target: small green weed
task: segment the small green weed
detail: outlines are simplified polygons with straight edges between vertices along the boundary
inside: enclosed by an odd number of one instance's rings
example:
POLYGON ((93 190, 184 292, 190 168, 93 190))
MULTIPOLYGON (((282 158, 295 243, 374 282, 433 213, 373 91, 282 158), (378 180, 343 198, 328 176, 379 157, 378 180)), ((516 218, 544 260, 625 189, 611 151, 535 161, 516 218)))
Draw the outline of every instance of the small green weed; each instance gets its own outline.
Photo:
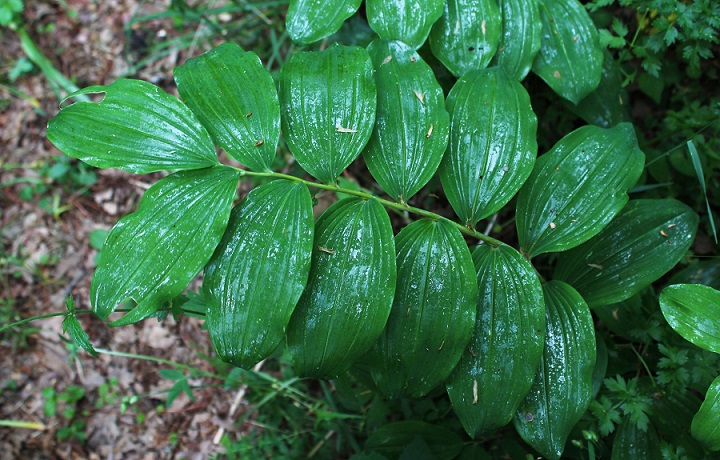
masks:
POLYGON ((109 232, 104 229, 95 229, 90 233, 89 238, 89 244, 91 248, 96 249, 97 253, 94 258, 94 262, 96 265, 100 263, 100 259, 105 241, 109 232))
POLYGON ((99 409, 106 406, 114 405, 121 398, 120 391, 118 386, 119 382, 116 378, 111 378, 106 382, 102 383, 98 388, 97 400, 95 403, 95 408, 99 409))
MULTIPOLYGON (((31 201, 37 198, 38 208, 57 219, 63 213, 72 208, 71 205, 63 203, 66 193, 77 194, 85 193, 89 188, 97 182, 97 176, 93 168, 81 162, 73 161, 61 156, 57 156, 30 165, 35 174, 22 176, 0 183, 0 188, 23 184, 18 191, 19 198, 25 201, 31 201)), ((3 169, 18 169, 25 165, 3 164, 3 169)))
POLYGON ((85 391, 83 387, 76 385, 71 385, 58 393, 53 387, 45 387, 42 391, 42 396, 44 400, 44 413, 47 418, 58 417, 64 420, 63 427, 58 430, 56 437, 60 440, 69 440, 74 439, 84 443, 86 438, 85 427, 85 422, 77 417, 85 417, 90 414, 86 409, 78 413, 78 404, 85 396, 85 391))
POLYGON ((0 4, 0 27, 8 27, 15 28, 20 21, 20 17, 24 9, 24 2, 21 0, 3 0, 0 4))
MULTIPOLYGON (((4 338, 11 343, 13 352, 17 350, 29 348, 29 337, 41 329, 28 324, 23 324, 14 327, 8 330, 4 338)), ((2 297, 0 300, 0 324, 9 324, 20 320, 20 315, 16 307, 16 302, 14 298, 10 297, 2 297)), ((3 251, 0 251, 0 274, 3 275, 12 273, 13 275, 22 276, 21 272, 17 271, 22 267, 22 261, 12 258, 7 258, 3 251), (9 267, 12 263, 13 267, 9 267)), ((0 281, 0 286, 5 290, 7 284, 0 281)))
MULTIPOLYGON (((670 50, 676 50, 694 75, 699 75, 701 60, 712 59, 714 46, 718 43, 718 33, 720 33, 720 6, 715 0, 698 0, 687 2, 671 0, 596 0, 587 4, 585 8, 594 13, 601 12, 595 17, 601 22, 607 22, 607 28, 600 30, 600 41, 603 46, 618 50, 621 63, 639 59, 643 70, 653 77, 659 77, 670 59, 670 50), (603 8, 621 6, 635 11, 631 21, 612 16, 603 8)), ((626 74, 628 81, 634 80, 638 73, 634 71, 626 74)))
POLYGON ((229 41, 261 44, 269 50, 270 59, 266 67, 278 68, 284 63, 286 52, 292 45, 287 34, 283 29, 281 17, 287 9, 288 0, 251 2, 228 2, 218 6, 216 2, 204 1, 189 3, 183 0, 172 0, 166 11, 141 16, 138 9, 126 26, 126 59, 129 65, 128 75, 131 75, 150 63, 179 50, 201 48, 210 45, 219 37, 229 41), (154 36, 149 34, 141 39, 144 45, 138 53, 131 49, 131 44, 139 41, 133 38, 138 30, 142 31, 150 21, 170 21, 169 26, 179 32, 178 36, 167 39, 164 30, 154 36))

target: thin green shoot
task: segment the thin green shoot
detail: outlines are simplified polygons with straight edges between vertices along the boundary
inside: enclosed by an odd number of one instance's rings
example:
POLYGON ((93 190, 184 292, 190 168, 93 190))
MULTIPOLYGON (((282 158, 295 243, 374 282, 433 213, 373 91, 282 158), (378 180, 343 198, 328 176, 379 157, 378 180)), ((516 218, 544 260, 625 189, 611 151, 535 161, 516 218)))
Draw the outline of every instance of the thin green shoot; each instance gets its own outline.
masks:
MULTIPOLYGON (((648 140, 645 144, 646 146, 650 146, 655 144, 663 140, 674 136, 682 130, 678 129, 678 130, 666 132, 652 139, 648 140)), ((697 136, 713 126, 720 120, 720 116, 717 116, 711 121, 699 129, 692 135, 690 139, 693 139, 697 136)), ((686 142, 682 142, 671 149, 659 158, 665 157, 674 151, 680 149, 686 142)), ((647 166, 658 160, 658 157, 646 165, 647 166)))
POLYGON ((494 247, 498 247, 504 243, 494 238, 488 236, 478 231, 471 229, 438 214, 405 204, 395 202, 377 197, 365 192, 343 188, 336 185, 331 185, 314 182, 297 177, 285 174, 273 172, 255 172, 231 166, 225 166, 238 171, 244 176, 270 177, 279 178, 302 183, 309 187, 319 189, 343 193, 365 199, 375 199, 386 208, 409 212, 424 217, 432 219, 437 221, 442 220, 454 226, 461 232, 484 242, 494 247))
POLYGON ((31 422, 11 420, 0 420, 0 426, 15 428, 29 429, 34 430, 40 430, 44 431, 48 428, 43 424, 38 422, 31 422))
POLYGON ((668 187, 674 184, 671 182, 662 182, 664 183, 655 184, 639 185, 634 187, 628 191, 628 194, 639 193, 660 188, 668 187))
POLYGON ((635 348, 631 343, 629 347, 636 356, 644 368, 653 386, 653 387, 657 387, 657 384, 649 367, 646 362, 643 358, 642 356, 635 348))
POLYGON ((131 75, 150 63, 180 50, 191 49, 210 43, 216 36, 222 36, 225 40, 253 43, 263 43, 267 41, 259 37, 260 33, 265 31, 272 23, 271 17, 279 17, 284 11, 288 0, 280 0, 250 4, 246 2, 229 4, 218 7, 204 8, 200 6, 180 11, 169 9, 161 12, 144 15, 138 14, 145 3, 141 1, 125 27, 126 38, 125 57, 129 70, 123 75, 131 75), (170 20, 181 21, 187 25, 198 24, 193 30, 172 39, 162 41, 146 50, 148 56, 136 62, 132 62, 130 46, 130 33, 139 24, 145 21, 170 20), (221 14, 235 14, 239 17, 227 23, 218 24, 216 20, 210 19, 221 14))
MULTIPOLYGON (((27 56, 42 72, 48 80, 56 95, 59 100, 63 99, 61 90, 68 94, 74 93, 80 89, 60 72, 54 66, 35 44, 23 26, 17 30, 21 43, 21 47, 27 56)), ((86 96, 77 96, 78 100, 82 101, 89 102, 90 98, 86 96)))
POLYGON ((687 141, 687 145, 689 153, 691 159, 703 193, 707 209, 709 219, 715 243, 718 243, 717 233, 713 215, 710 206, 708 199, 703 169, 698 152, 692 140, 687 141))
POLYGON ((43 109, 42 111, 41 105, 38 99, 15 87, 11 85, 0 83, 0 85, 8 90, 12 95, 21 99, 29 103, 32 107, 35 112, 44 117, 47 117, 48 115, 43 109))
MULTIPOLYGON (((0 326, 0 333, 12 328, 31 322, 38 320, 50 318, 54 317, 67 316, 70 314, 67 310, 62 312, 50 313, 48 314, 30 317, 8 324, 0 326)), ((89 313, 93 312, 90 310, 78 310, 75 314, 89 313)))

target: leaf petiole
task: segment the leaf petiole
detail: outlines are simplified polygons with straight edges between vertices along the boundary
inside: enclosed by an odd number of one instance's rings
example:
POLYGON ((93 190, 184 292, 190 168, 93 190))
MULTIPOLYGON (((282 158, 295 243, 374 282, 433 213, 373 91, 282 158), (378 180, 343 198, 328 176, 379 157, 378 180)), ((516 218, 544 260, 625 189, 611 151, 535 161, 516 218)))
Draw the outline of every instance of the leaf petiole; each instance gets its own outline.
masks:
POLYGON ((241 175, 264 177, 270 177, 289 180, 295 182, 299 182, 309 187, 342 193, 366 199, 374 198, 385 207, 401 211, 409 212, 417 215, 435 220, 440 220, 448 222, 458 228, 462 233, 482 241, 494 247, 504 244, 503 242, 460 224, 438 214, 405 204, 395 202, 374 196, 368 193, 341 187, 336 185, 331 185, 314 182, 293 176, 285 174, 273 172, 254 172, 231 166, 226 166, 240 172, 241 175))

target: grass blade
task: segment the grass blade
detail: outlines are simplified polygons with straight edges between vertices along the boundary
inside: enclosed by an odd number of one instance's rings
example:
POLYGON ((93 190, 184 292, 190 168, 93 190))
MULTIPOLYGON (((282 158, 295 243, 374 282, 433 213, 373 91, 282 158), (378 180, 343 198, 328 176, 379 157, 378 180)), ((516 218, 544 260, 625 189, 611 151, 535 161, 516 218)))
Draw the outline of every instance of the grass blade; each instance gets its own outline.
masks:
POLYGON ((687 145, 691 160, 695 170, 705 199, 708 215, 715 243, 718 243, 717 233, 712 213, 707 195, 705 180, 701 162, 698 152, 692 140, 687 141, 687 145))
MULTIPOLYGON (((54 66, 51 62, 40 50, 32 40, 25 28, 20 28, 17 32, 21 41, 21 47, 29 59, 39 68, 49 81, 59 100, 63 99, 59 91, 61 88, 67 95, 76 92, 79 88, 59 71, 54 66)), ((84 95, 80 95, 75 97, 77 101, 90 101, 89 97, 84 95)))

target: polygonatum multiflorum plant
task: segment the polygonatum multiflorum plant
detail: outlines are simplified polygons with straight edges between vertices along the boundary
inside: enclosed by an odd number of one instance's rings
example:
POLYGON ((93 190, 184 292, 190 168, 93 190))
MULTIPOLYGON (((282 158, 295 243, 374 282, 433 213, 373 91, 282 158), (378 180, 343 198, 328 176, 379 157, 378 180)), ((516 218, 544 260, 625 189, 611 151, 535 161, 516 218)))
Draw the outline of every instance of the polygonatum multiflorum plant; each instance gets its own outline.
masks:
MULTIPOLYGON (((126 79, 84 89, 75 94, 103 94, 103 101, 66 104, 48 126, 48 139, 66 154, 100 168, 117 168, 137 174, 170 171, 145 193, 137 210, 121 219, 110 232, 91 284, 92 310, 104 320, 128 300, 135 308, 109 324, 120 327, 175 310, 173 302, 202 270, 208 333, 220 358, 247 369, 286 345, 298 375, 332 380, 361 364, 378 392, 390 398, 418 398, 443 385, 460 422, 473 439, 512 422, 522 438, 545 458, 560 458, 572 430, 597 395, 607 367, 607 348, 596 334, 592 311, 633 299, 672 268, 688 252, 698 225, 698 214, 674 199, 629 199, 628 192, 642 176, 645 159, 627 115, 611 64, 599 47, 596 28, 578 0, 466 0, 444 3, 438 0, 367 0, 367 20, 379 37, 366 48, 335 44, 293 54, 275 82, 256 55, 228 42, 174 69, 180 100, 147 82, 126 79), (538 156, 537 121, 523 80, 531 70, 588 122, 538 156), (408 203, 436 175, 458 219, 454 221, 408 203), (515 213, 517 247, 475 230, 478 223, 509 208, 515 213), (377 194, 339 187, 337 179, 360 154, 377 184, 377 194), (312 179, 283 174, 272 169, 281 133, 294 159, 312 179), (446 96, 431 67, 417 50, 429 37, 429 50, 457 79, 446 96), (314 218, 314 194, 323 189, 348 194, 314 218), (266 179, 233 206, 239 180, 252 177, 266 179), (395 236, 388 209, 410 217, 395 236), (533 263, 541 255, 552 281, 540 276, 533 263), (221 164, 216 147, 243 166, 221 164)), ((308 44, 334 33, 359 6, 359 0, 291 1, 287 17, 288 33, 299 44, 308 44)), ((623 424, 615 440, 621 454, 656 433, 635 419, 623 424)), ((718 449, 717 415, 703 405, 704 417, 692 429, 708 447, 718 449)), ((604 398, 597 411, 610 417, 608 432, 621 421, 617 407, 603 409, 604 398)))

